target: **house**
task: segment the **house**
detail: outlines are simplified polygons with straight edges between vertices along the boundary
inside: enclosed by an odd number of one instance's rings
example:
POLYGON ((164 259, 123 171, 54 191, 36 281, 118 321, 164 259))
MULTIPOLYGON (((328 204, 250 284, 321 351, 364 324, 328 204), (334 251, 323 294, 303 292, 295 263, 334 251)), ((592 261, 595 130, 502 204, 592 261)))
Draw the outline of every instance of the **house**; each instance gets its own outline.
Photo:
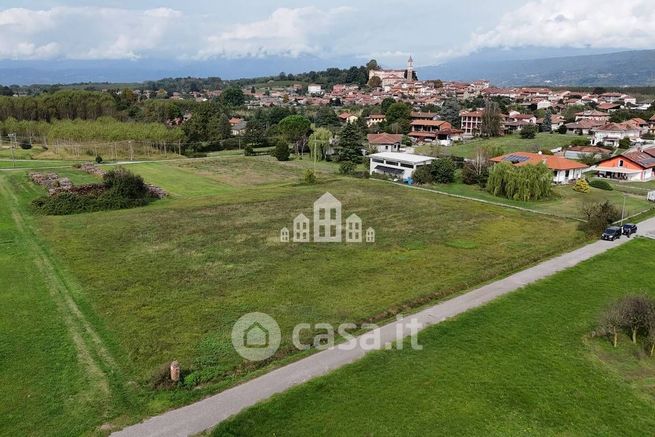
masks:
POLYGON ((586 120, 593 120, 607 123, 611 116, 607 113, 595 110, 587 110, 585 111, 579 112, 575 114, 575 121, 586 120))
POLYGON ((639 128, 641 132, 641 134, 646 134, 649 132, 650 128, 649 122, 646 121, 640 118, 633 118, 631 119, 626 121, 627 124, 631 124, 639 128))
POLYGON ((579 160, 586 156, 592 156, 596 159, 601 159, 603 156, 612 154, 610 150, 604 148, 593 146, 572 146, 567 149, 564 153, 564 157, 568 159, 579 160))
POLYGON ((615 112, 621 108, 621 104, 611 103, 601 103, 597 105, 597 109, 602 111, 606 111, 609 113, 615 112))
POLYGON ((370 127, 377 125, 381 123, 385 120, 385 115, 383 114, 372 114, 367 117, 367 126, 370 127))
POLYGON ((345 112, 338 115, 339 118, 342 123, 355 123, 358 119, 358 117, 348 112, 345 112))
POLYGON ((623 123, 608 123, 602 126, 594 128, 593 130, 592 145, 602 144, 614 147, 619 147, 619 141, 624 138, 628 138, 632 141, 635 141, 639 139, 641 134, 641 130, 636 124, 625 122, 623 123))
POLYGON ((410 122, 411 132, 407 135, 415 140, 421 142, 437 142, 441 145, 448 146, 452 145, 454 141, 461 140, 462 130, 454 129, 450 123, 442 120, 424 119, 416 119, 410 122))
POLYGON ((479 134, 482 123, 482 119, 483 111, 464 111, 460 113, 461 121, 461 128, 463 132, 463 136, 470 138, 475 136, 479 134))
POLYGON ((565 124, 568 134, 589 135, 593 129, 604 125, 605 123, 601 121, 589 119, 584 119, 582 120, 565 124))
POLYGON ((308 86, 308 94, 314 96, 325 94, 324 93, 321 85, 317 84, 311 84, 309 85, 308 86))
POLYGON ((383 152, 370 155, 370 174, 383 174, 405 180, 410 179, 414 171, 421 166, 430 164, 435 158, 427 156, 405 153, 383 152))
POLYGON ((653 168, 655 168, 655 150, 647 149, 643 151, 627 152, 622 154, 602 161, 593 168, 598 177, 629 181, 647 181, 653 178, 653 168))
POLYGON ((545 164, 553 173, 553 183, 562 184, 570 183, 582 177, 582 172, 590 166, 558 156, 548 155, 544 155, 539 153, 519 152, 515 152, 492 158, 491 161, 495 163, 508 162, 516 166, 545 164))
POLYGON ((410 116, 412 120, 438 120, 440 116, 436 113, 430 112, 426 112, 414 111, 410 113, 410 116))
POLYGON ((377 152, 399 152, 402 142, 403 138, 403 134, 395 134, 381 133, 379 134, 368 134, 367 139, 369 144, 377 149, 377 152))
POLYGON ((245 133, 246 127, 247 127, 247 123, 245 120, 241 120, 240 122, 236 124, 231 127, 231 132, 233 136, 239 136, 245 133))
POLYGON ((649 120, 650 133, 655 134, 655 115, 653 115, 649 120))
POLYGON ((536 116, 528 114, 521 114, 517 112, 511 112, 505 119, 503 123, 504 130, 507 132, 521 131, 525 126, 532 125, 536 125, 537 121, 536 116))

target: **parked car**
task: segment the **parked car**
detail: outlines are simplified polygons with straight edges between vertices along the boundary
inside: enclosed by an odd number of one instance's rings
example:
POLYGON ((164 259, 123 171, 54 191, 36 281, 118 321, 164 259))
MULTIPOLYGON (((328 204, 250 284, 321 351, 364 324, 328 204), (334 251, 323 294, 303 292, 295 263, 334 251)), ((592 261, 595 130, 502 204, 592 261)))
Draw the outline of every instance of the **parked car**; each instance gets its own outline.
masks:
POLYGON ((601 240, 613 241, 620 238, 622 234, 622 228, 617 226, 611 226, 613 227, 608 227, 603 233, 601 236, 601 240))
POLYGON ((629 237, 637 232, 637 225, 630 223, 626 224, 624 224, 622 228, 623 234, 629 237))

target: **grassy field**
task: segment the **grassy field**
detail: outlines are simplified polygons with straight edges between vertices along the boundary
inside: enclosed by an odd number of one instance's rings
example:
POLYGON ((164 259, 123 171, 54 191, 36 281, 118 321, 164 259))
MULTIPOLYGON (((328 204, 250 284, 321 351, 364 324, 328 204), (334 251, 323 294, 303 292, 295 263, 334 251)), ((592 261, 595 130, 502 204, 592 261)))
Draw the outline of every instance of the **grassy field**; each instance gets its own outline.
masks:
POLYGON ((424 153, 431 154, 437 152, 470 158, 474 157, 477 149, 482 147, 497 148, 502 148, 503 152, 506 153, 519 151, 536 152, 542 149, 552 149, 570 145, 572 140, 581 138, 577 135, 563 135, 556 133, 552 134, 546 133, 538 133, 534 139, 523 139, 517 134, 485 139, 478 138, 450 147, 424 146, 420 146, 416 148, 417 153, 424 153))
MULTIPOLYGON (((453 184, 434 184, 428 187, 440 191, 508 205, 520 207, 564 217, 583 218, 581 211, 582 206, 587 202, 599 202, 608 200, 620 209, 623 209, 624 194, 620 190, 608 191, 592 188, 589 193, 581 193, 574 191, 572 185, 555 186, 552 198, 547 200, 523 202, 494 196, 485 190, 476 185, 467 185, 459 183, 453 184)), ((625 216, 627 217, 655 207, 652 202, 647 201, 645 193, 637 194, 636 192, 625 195, 625 216)))
POLYGON ((418 337, 423 350, 405 349, 371 353, 361 361, 289 391, 250 409, 218 427, 213 436, 305 435, 646 435, 655 427, 655 359, 646 357, 624 337, 618 350, 611 348, 606 340, 588 336, 604 307, 623 294, 641 292, 655 296, 655 273, 651 267, 655 241, 640 239, 456 318, 427 329, 418 337))
MULTIPOLYGON (((34 248, 34 253, 6 258, 2 268, 18 274, 10 299, 19 310, 6 311, 2 323, 11 329, 43 329, 44 341, 56 353, 77 355, 49 368, 47 352, 34 358, 25 353, 42 376, 37 382, 43 396, 54 389, 52 401, 35 403, 38 414, 23 406, 31 403, 23 389, 34 374, 15 354, 23 337, 18 338, 2 362, 13 370, 3 375, 3 390, 13 402, 0 407, 0 423, 10 423, 7 433, 65 434, 71 429, 91 432, 104 422, 119 426, 227 387, 259 371, 255 366, 248 365, 233 351, 229 336, 233 322, 249 311, 264 311, 277 318, 285 335, 278 363, 288 359, 290 328, 297 323, 381 320, 461 291, 580 244, 583 240, 574 222, 465 201, 375 181, 338 177, 331 165, 319 165, 319 185, 301 184, 303 169, 312 164, 308 160, 280 163, 269 158, 230 158, 130 165, 132 170, 173 194, 144 208, 60 217, 32 216, 28 203, 43 192, 19 172, 0 173, 3 203, 11 206, 2 219, 9 239, 34 248), (279 244, 279 230, 301 212, 311 215, 312 202, 327 190, 343 201, 344 214, 356 213, 378 232, 375 245, 279 244), (181 362, 188 385, 174 390, 154 389, 150 382, 161 366, 175 359, 181 362), (31 301, 40 299, 39 305, 52 308, 40 311, 38 328, 24 316, 31 301), (40 280, 52 295, 66 298, 57 306, 38 292, 40 280), (548 238, 533 238, 536 229, 548 229, 548 238), (90 380, 102 391, 86 394, 90 380), (46 274, 28 275, 19 272, 34 271, 41 266, 46 274), (67 400, 65 411, 58 408, 61 398, 67 400), (76 317, 62 328, 68 313, 76 317)), ((61 171, 79 183, 94 179, 71 168, 61 171)))

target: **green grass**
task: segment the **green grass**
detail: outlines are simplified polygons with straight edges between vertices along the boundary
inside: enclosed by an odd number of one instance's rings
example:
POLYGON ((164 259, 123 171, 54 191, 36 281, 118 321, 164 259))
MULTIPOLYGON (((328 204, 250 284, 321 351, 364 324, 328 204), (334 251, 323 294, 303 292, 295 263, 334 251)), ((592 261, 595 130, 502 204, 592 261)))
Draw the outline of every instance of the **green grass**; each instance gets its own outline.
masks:
MULTIPOLYGON (((583 218, 581 211, 582 206, 587 202, 599 202, 608 200, 620 209, 623 208, 624 194, 619 191, 607 191, 594 188, 588 193, 581 193, 574 191, 572 185, 562 185, 554 187, 553 195, 551 199, 536 201, 516 201, 501 197, 494 196, 490 193, 476 185, 469 185, 458 183, 452 184, 435 184, 428 187, 429 188, 451 194, 460 195, 502 204, 526 208, 563 217, 583 218)), ((653 203, 647 201, 645 195, 630 194, 625 196, 625 217, 630 216, 655 207, 653 203)))
MULTIPOLYGON (((250 311, 264 311, 274 316, 287 333, 297 322, 328 322, 380 320, 459 292, 581 244, 584 239, 574 222, 460 200, 376 181, 337 177, 334 165, 319 166, 319 185, 305 185, 299 182, 309 161, 281 163, 267 157, 247 158, 241 157, 129 165, 130 169, 172 193, 170 197, 144 208, 60 217, 31 216, 29 201, 43 192, 19 172, 0 173, 0 183, 19 198, 16 208, 25 218, 25 239, 40 247, 98 338, 89 344, 100 369, 105 370, 109 393, 92 395, 88 405, 103 405, 103 413, 90 412, 83 418, 63 413, 57 420, 69 420, 73 429, 91 430, 102 423, 125 424, 226 388, 256 373, 257 367, 246 364, 231 348, 230 331, 235 319, 250 311), (312 202, 327 190, 342 200, 345 214, 356 213, 377 231, 376 244, 279 244, 279 230, 301 212, 311 215, 312 202), (162 365, 176 359, 180 361, 184 372, 202 383, 197 389, 154 390, 148 382, 162 365), (548 238, 534 238, 535 229, 548 229, 548 238), (113 357, 109 366, 103 356, 113 357)), ((12 423, 24 420, 27 433, 53 434, 22 416, 18 400, 12 423)), ((16 373, 8 380, 6 390, 18 392, 28 374, 16 373)), ((5 324, 20 326, 30 323, 9 310, 5 324)), ((12 258, 4 268, 19 271, 35 267, 12 258)), ((81 181, 90 177, 70 168, 65 171, 81 181)), ((72 412, 85 410, 73 396, 70 406, 72 412)), ((44 330, 58 320, 56 313, 42 323, 44 330)), ((81 372, 80 365, 68 359, 69 372, 81 372)), ((290 336, 284 336, 283 351, 288 351, 290 336)), ((31 284, 18 284, 16 293, 31 284)))
POLYGON ((606 305, 624 293, 645 292, 655 296, 655 272, 651 267, 655 241, 640 239, 474 310, 430 328, 418 336, 424 350, 405 349, 371 353, 360 361, 275 397, 244 412, 219 426, 213 436, 302 435, 643 435, 655 426, 654 359, 645 357, 627 344, 614 351, 605 339, 589 338, 599 314, 606 305))
MULTIPOLYGON (((477 149, 483 147, 502 148, 504 153, 514 152, 519 151, 534 152, 544 148, 549 150, 559 147, 570 145, 572 140, 581 138, 577 135, 563 135, 556 133, 551 134, 547 133, 538 133, 534 139, 523 139, 517 134, 485 139, 480 138, 471 140, 449 147, 440 147, 437 151, 467 158, 474 157, 477 149)), ((428 153, 436 151, 435 146, 417 146, 417 153, 428 153)))

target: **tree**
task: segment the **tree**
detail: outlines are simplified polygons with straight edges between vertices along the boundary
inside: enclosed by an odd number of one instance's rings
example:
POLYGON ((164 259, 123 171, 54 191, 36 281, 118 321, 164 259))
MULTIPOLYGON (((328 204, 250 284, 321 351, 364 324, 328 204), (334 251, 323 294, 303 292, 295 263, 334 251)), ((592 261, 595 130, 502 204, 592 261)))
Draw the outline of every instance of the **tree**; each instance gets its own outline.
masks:
POLYGON ((618 343, 618 333, 624 324, 623 320, 624 312, 619 301, 606 309, 600 317, 597 330, 599 335, 608 336, 611 340, 613 347, 617 347, 618 343))
POLYGON ((263 147, 267 145, 266 130, 265 124, 262 121, 255 119, 247 121, 245 131, 243 137, 244 143, 253 147, 263 147))
POLYGON ((541 127, 541 131, 551 133, 552 131, 552 112, 550 108, 546 110, 541 127))
POLYGON ((431 164, 431 173, 432 173, 434 182, 439 183, 445 184, 454 182, 455 178, 456 165, 451 158, 441 158, 434 160, 431 164))
POLYGON ((502 132, 502 115, 497 103, 493 101, 487 100, 482 116, 481 131, 481 135, 487 137, 494 137, 499 136, 502 132))
POLYGON ((241 88, 234 86, 224 89, 220 97, 221 101, 227 106, 236 107, 242 106, 245 102, 245 96, 243 91, 241 88))
POLYGON ((394 133, 407 133, 410 129, 411 109, 406 103, 398 102, 389 106, 385 114, 385 122, 387 129, 394 133))
POLYGON ((608 201, 602 202, 587 202, 582 205, 581 212, 585 220, 586 221, 580 224, 580 229, 591 235, 599 235, 604 231, 606 227, 615 222, 621 218, 621 213, 619 209, 608 201))
POLYGON ((312 158, 319 160, 325 159, 327 152, 332 140, 333 136, 331 131, 325 128, 317 128, 310 136, 308 142, 309 147, 312 154, 312 158))
POLYGON ((356 165, 354 162, 350 161, 342 161, 339 166, 339 173, 345 175, 351 175, 355 172, 356 165))
POLYGON ((639 333, 648 335, 655 312, 655 305, 649 297, 640 295, 627 296, 621 299, 618 304, 622 314, 621 320, 623 326, 630 334, 633 343, 637 344, 637 337, 639 333))
POLYGON ((550 196, 552 191, 552 173, 545 164, 541 163, 534 165, 515 166, 507 162, 502 162, 495 165, 490 169, 487 184, 487 190, 495 196, 500 196, 515 200, 525 201, 542 199, 550 196))
POLYGON ((275 148, 273 152, 273 156, 275 156, 278 161, 288 161, 290 156, 290 151, 287 143, 284 140, 280 139, 276 143, 275 148))
POLYGON ((232 134, 232 128, 228 118, 227 114, 223 113, 220 117, 218 121, 217 132, 220 138, 221 139, 225 139, 229 138, 232 134))
POLYGON ((434 180, 431 167, 429 164, 420 166, 413 172, 412 177, 416 183, 421 184, 428 184, 433 182, 434 180))
POLYGON ((371 59, 366 65, 366 68, 367 72, 372 71, 372 70, 376 71, 380 70, 380 68, 377 61, 375 59, 371 59))
POLYGON ((311 127, 311 122, 303 116, 299 115, 290 115, 281 120, 278 126, 280 132, 288 142, 295 145, 296 153, 300 153, 304 150, 305 143, 311 127))
POLYGON ((338 145, 339 149, 338 157, 340 161, 350 161, 356 163, 361 163, 362 159, 362 155, 361 151, 363 148, 362 142, 363 142, 361 133, 357 126, 348 122, 342 129, 339 135, 338 145))
POLYGON ((586 179, 582 178, 581 178, 576 181, 576 182, 573 188, 574 191, 582 193, 586 193, 590 192, 591 189, 589 184, 586 179))
POLYGON ((376 75, 373 75, 369 80, 367 84, 369 88, 378 88, 382 86, 382 81, 380 77, 376 75))
POLYGON ((568 130, 568 129, 565 124, 561 124, 557 130, 558 133, 564 135, 562 134, 567 134, 568 130))
POLYGON ((396 100, 390 97, 387 97, 380 103, 383 114, 384 113, 385 115, 390 106, 397 102, 396 101, 396 100))
POLYGON ((472 185, 477 184, 482 187, 486 186, 489 173, 490 157, 488 154, 486 149, 477 147, 475 157, 467 161, 466 161, 462 170, 462 181, 466 184, 472 185))
POLYGON ((621 149, 629 149, 631 146, 631 142, 630 138, 626 137, 625 137, 620 140, 619 139, 619 143, 618 147, 621 149))
POLYGON ((460 115, 461 107, 457 99, 449 99, 444 102, 439 112, 442 119, 448 122, 455 128, 459 128, 461 124, 461 117, 460 115))
POLYGON ((538 129, 536 125, 534 125, 530 124, 523 127, 520 132, 520 137, 523 139, 533 139, 535 138, 538 131, 538 129))
POLYGON ((340 120, 335 111, 328 106, 320 106, 316 113, 315 120, 315 125, 318 127, 335 127, 340 125, 340 120))

